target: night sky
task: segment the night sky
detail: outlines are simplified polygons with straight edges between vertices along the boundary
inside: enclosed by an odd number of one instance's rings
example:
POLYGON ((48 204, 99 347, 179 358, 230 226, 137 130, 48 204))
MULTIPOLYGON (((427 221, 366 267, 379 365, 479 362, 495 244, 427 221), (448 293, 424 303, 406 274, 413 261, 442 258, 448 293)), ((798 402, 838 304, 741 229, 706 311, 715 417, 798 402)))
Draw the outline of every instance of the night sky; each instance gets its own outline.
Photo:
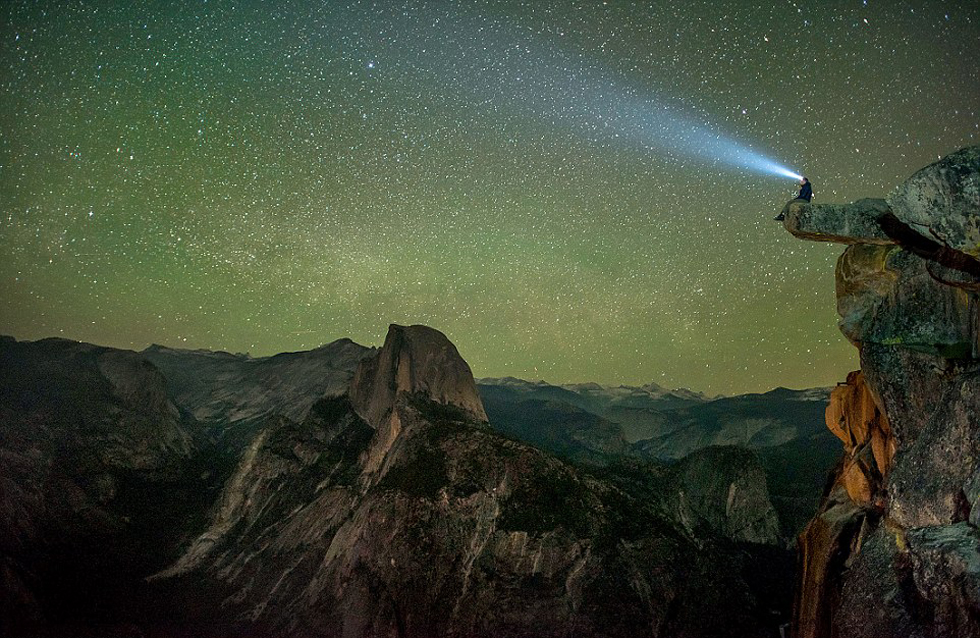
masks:
POLYGON ((883 196, 917 169, 963 146, 980 143, 980 2, 463 2, 5 2, 0 35, 0 332, 24 339, 60 336, 138 350, 151 343, 262 354, 310 348, 345 336, 365 345, 379 345, 389 323, 424 323, 446 332, 479 376, 662 385, 722 393, 834 384, 858 365, 856 353, 835 328, 834 264, 843 247, 796 241, 771 219, 795 192, 794 180, 727 162, 726 149, 745 148, 810 177, 818 203, 883 196))

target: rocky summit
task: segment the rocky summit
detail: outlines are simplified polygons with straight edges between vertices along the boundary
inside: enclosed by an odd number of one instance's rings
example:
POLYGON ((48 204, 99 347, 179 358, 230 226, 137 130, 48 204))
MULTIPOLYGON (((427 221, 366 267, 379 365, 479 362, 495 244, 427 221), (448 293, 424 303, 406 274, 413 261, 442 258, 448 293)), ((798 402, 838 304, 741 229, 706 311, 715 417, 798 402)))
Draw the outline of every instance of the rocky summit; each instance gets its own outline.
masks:
POLYGON ((813 205, 796 201, 785 207, 785 229, 803 239, 848 243, 836 266, 836 288, 841 331, 860 351, 861 368, 833 391, 826 415, 828 428, 841 439, 845 454, 817 514, 799 538, 800 567, 792 634, 799 638, 842 636, 947 638, 980 635, 980 314, 980 146, 962 149, 917 172, 883 200, 863 200, 847 205, 813 205))
POLYGON ((425 326, 393 326, 377 351, 341 340, 318 350, 267 358, 154 348, 139 354, 62 340, 32 342, 0 341, 0 454, 5 462, 0 493, 0 634, 7 636, 297 637, 451 636, 773 636, 788 619, 792 568, 762 469, 751 450, 726 447, 701 449, 672 466, 626 457, 601 467, 579 465, 500 433, 490 425, 470 369, 445 335, 425 326))

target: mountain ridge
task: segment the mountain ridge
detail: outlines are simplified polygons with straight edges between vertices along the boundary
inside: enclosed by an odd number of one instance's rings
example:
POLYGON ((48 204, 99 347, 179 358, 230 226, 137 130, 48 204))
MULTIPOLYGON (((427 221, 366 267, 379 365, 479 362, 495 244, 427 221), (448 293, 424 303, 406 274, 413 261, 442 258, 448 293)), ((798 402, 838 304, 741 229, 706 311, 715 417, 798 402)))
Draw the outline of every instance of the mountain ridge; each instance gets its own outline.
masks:
MULTIPOLYGON (((8 535, 15 521, 5 521, 0 548, 15 561, 0 595, 0 611, 12 609, 10 595, 33 600, 31 614, 2 618, 12 635, 34 635, 39 625, 61 635, 83 632, 152 631, 161 636, 314 635, 496 636, 501 635, 633 635, 638 627, 650 627, 655 635, 765 635, 788 609, 788 599, 775 582, 788 577, 790 562, 771 525, 753 526, 753 520, 775 520, 763 477, 728 447, 706 452, 732 462, 691 464, 683 481, 644 461, 592 471, 575 466, 537 448, 499 435, 487 424, 472 375, 444 335, 428 328, 393 326, 383 349, 343 359, 353 392, 324 396, 322 387, 300 421, 275 413, 249 413, 250 426, 222 417, 203 422, 174 400, 163 373, 142 354, 63 342, 40 344, 0 340, 0 374, 21 382, 7 384, 0 411, 25 423, 47 418, 45 432, 60 448, 99 451, 103 443, 65 421, 77 394, 95 399, 91 413, 109 415, 106 427, 115 428, 114 395, 101 400, 89 388, 111 383, 103 371, 120 379, 118 398, 165 415, 189 441, 187 449, 160 448, 171 471, 160 476, 154 465, 136 465, 139 476, 121 472, 112 454, 90 471, 71 463, 61 470, 80 500, 64 507, 35 472, 58 457, 18 455, 24 471, 13 476, 26 489, 6 492, 5 511, 52 511, 33 518, 35 532, 8 535), (22 375, 23 361, 37 360, 36 349, 52 351, 49 365, 65 371, 70 396, 44 393, 57 411, 45 418, 31 398, 46 375, 22 375), (98 358, 137 366, 154 380, 156 402, 145 402, 122 381, 134 379, 128 367, 98 368, 98 358), (105 547, 140 549, 146 556, 121 573, 105 547), (777 567, 772 581, 742 578, 762 556, 777 567), (74 569, 47 548, 56 537, 71 543, 74 569), (87 376, 77 376, 71 361, 54 355, 83 352, 87 376), (85 527, 62 527, 87 512, 101 513, 85 527), (702 603, 725 612, 708 616, 695 612, 702 603), (241 434, 241 442, 229 446, 221 434, 241 434), (716 486, 700 495, 698 485, 716 486)), ((168 432, 143 419, 129 458, 137 462, 143 442, 168 432)), ((0 451, 6 458, 35 444, 3 439, 0 451)), ((157 351, 153 357, 199 365, 201 358, 157 351)))

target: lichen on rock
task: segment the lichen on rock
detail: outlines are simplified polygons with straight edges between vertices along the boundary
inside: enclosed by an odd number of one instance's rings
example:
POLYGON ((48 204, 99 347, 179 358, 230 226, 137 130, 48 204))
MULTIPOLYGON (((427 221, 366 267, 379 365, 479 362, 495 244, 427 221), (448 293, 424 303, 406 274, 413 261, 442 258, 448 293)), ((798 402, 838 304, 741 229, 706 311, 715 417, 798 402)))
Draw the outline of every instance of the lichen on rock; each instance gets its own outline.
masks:
POLYGON ((961 149, 920 170, 888 196, 886 201, 898 219, 914 228, 923 235, 933 238, 950 248, 976 258, 980 257, 980 154, 980 145, 961 149))
POLYGON ((835 242, 852 244, 861 243, 867 244, 888 245, 896 243, 887 234, 880 224, 880 218, 891 211, 885 200, 868 198, 857 201, 851 204, 814 204, 801 200, 793 200, 787 203, 783 210, 784 227, 797 237, 814 241, 835 242))

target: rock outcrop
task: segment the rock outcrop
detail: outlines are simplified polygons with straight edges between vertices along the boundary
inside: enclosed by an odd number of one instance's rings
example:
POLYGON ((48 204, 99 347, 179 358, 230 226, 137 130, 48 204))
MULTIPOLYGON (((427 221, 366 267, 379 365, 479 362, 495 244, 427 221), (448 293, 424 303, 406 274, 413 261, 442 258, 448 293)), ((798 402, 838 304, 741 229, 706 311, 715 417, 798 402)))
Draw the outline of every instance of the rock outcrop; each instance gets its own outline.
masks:
POLYGON ((378 355, 361 363, 350 386, 351 401, 354 408, 366 421, 377 427, 389 416, 399 402, 412 395, 421 395, 434 402, 458 408, 477 421, 486 423, 487 419, 471 370, 445 335, 435 329, 418 325, 407 327, 391 324, 384 345, 378 355))
POLYGON ((880 218, 891 210, 883 199, 866 198, 847 205, 832 204, 814 205, 799 199, 788 202, 782 212, 786 229, 797 237, 810 240, 849 243, 852 238, 861 237, 865 243, 875 245, 889 245, 895 243, 880 226, 880 218))
POLYGON ((980 146, 959 151, 919 171, 885 200, 863 200, 852 205, 827 206, 792 203, 786 207, 785 228, 801 238, 849 243, 836 268, 840 330, 860 351, 861 369, 834 391, 827 412, 827 427, 843 441, 845 453, 818 515, 799 538, 801 568, 794 614, 794 635, 801 638, 848 635, 946 637, 980 635, 980 370, 980 175, 980 146))
POLYGON ((947 248, 973 258, 980 258, 980 216, 977 211, 980 204, 980 175, 977 170, 980 160, 980 145, 966 148, 943 159, 918 172, 893 192, 887 199, 888 203, 898 220, 912 227, 918 232, 934 239, 947 248))

